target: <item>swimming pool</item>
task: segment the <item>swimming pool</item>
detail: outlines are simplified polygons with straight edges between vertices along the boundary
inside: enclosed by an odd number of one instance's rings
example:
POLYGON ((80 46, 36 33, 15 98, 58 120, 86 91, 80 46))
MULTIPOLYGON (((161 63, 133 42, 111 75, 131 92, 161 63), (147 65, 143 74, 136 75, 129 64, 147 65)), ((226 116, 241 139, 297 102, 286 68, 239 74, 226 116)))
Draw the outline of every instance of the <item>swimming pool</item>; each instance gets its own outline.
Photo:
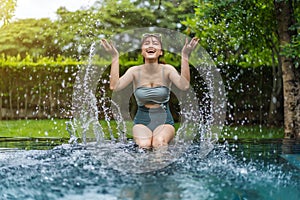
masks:
MULTIPOLYGON (((212 151, 206 156, 202 156, 200 150, 200 144, 193 144, 187 147, 186 151, 171 163, 159 169, 145 172, 133 172, 123 167, 132 168, 132 156, 139 158, 153 154, 158 155, 156 162, 164 162, 164 154, 175 153, 177 147, 160 153, 149 151, 139 151, 131 141, 125 144, 109 142, 100 145, 90 144, 84 146, 80 145, 58 144, 59 142, 44 141, 45 148, 34 146, 31 151, 20 147, 12 148, 4 148, 3 141, 0 150, 0 199, 152 199, 274 199, 300 199, 300 169, 295 165, 282 157, 284 146, 282 140, 253 140, 243 141, 237 140, 216 143, 212 151), (116 167, 121 163, 120 168, 116 167)), ((291 148, 298 154, 299 146, 294 144, 291 148)), ((149 162, 145 161, 141 168, 149 166, 149 162)), ((31 143, 38 143, 42 141, 35 140, 31 143)))

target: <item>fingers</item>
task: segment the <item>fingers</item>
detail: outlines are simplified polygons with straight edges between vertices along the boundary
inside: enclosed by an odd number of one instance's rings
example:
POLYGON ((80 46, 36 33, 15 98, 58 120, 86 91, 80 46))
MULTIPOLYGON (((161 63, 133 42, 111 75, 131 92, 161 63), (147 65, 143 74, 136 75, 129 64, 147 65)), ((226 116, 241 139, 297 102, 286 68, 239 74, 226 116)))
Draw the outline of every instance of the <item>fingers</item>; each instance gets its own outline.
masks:
POLYGON ((115 47, 112 41, 108 42, 107 40, 103 39, 101 39, 101 43, 105 50, 107 52, 113 56, 114 57, 118 56, 119 55, 118 51, 115 47))
POLYGON ((194 38, 193 37, 189 43, 188 38, 186 38, 185 45, 183 46, 194 49, 198 43, 199 42, 199 38, 195 37, 194 38))
POLYGON ((102 39, 101 38, 101 42, 102 46, 106 49, 104 50, 110 50, 112 47, 113 46, 106 41, 108 40, 102 39))
POLYGON ((188 38, 186 38, 185 43, 184 47, 185 46, 187 46, 189 41, 188 42, 188 38))
POLYGON ((109 43, 111 47, 114 51, 118 51, 117 50, 115 47, 115 46, 111 40, 110 43, 109 43))
POLYGON ((189 43, 188 39, 187 37, 185 43, 184 48, 187 48, 192 50, 196 47, 197 43, 198 45, 199 39, 195 37, 194 38, 193 37, 189 43))
POLYGON ((190 54, 196 47, 199 41, 199 39, 195 37, 191 39, 191 41, 188 40, 188 38, 186 38, 184 46, 182 50, 183 55, 190 55, 190 54))
POLYGON ((195 48, 199 41, 199 38, 196 37, 192 38, 192 39, 189 44, 189 47, 193 49, 195 48))

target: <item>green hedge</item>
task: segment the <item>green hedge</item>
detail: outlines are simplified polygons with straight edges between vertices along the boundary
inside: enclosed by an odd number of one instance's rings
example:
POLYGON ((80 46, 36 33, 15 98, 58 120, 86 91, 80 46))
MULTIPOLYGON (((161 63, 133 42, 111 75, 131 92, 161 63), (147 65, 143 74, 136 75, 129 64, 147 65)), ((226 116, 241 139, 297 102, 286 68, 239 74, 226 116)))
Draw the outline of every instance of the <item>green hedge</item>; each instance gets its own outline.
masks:
POLYGON ((27 67, 33 68, 46 67, 48 68, 68 66, 76 66, 81 65, 86 63, 86 62, 75 60, 71 58, 65 57, 59 54, 56 58, 52 57, 44 57, 42 56, 34 57, 28 54, 27 54, 25 58, 22 59, 20 55, 16 56, 10 56, 3 54, 1 54, 0 59, 0 67, 2 68, 4 67, 15 68, 13 69, 27 67))
MULTIPOLYGON (((0 119, 19 119, 26 118, 30 119, 55 118, 66 118, 70 116, 74 82, 80 68, 87 65, 87 61, 79 61, 61 56, 56 58, 48 57, 41 57, 35 58, 28 55, 22 60, 20 56, 12 57, 1 55, 0 60, 0 119)), ((236 66, 224 66, 219 68, 226 88, 228 101, 228 107, 227 120, 229 124, 265 124, 268 115, 271 96, 272 84, 272 68, 268 67, 248 68, 243 68, 236 66)), ((121 73, 124 73, 129 67, 143 62, 139 53, 132 53, 138 56, 123 55, 120 59, 121 73)), ((191 81, 195 91, 201 93, 205 92, 200 84, 194 84, 203 82, 201 76, 195 68, 191 67, 191 81)), ((110 60, 102 60, 98 57, 94 55, 93 62, 96 67, 106 67, 102 75, 102 79, 108 79, 110 60)), ((180 65, 180 58, 167 54, 163 58, 166 63, 170 63, 177 67, 180 65)), ((273 120, 281 123, 283 114, 282 107, 282 96, 278 98, 280 106, 278 112, 273 120)), ((97 89, 100 90, 106 89, 108 97, 111 93, 108 88, 108 81, 102 83, 98 83, 97 89)), ((96 96, 100 98, 100 91, 96 96)))
POLYGON ((16 57, 6 56, 2 54, 0 61, 0 113, 0 119, 33 118, 49 118, 50 116, 59 117, 63 117, 68 114, 61 112, 71 106, 69 100, 72 98, 72 89, 76 73, 80 65, 83 65, 84 63, 60 56, 56 58, 46 57, 42 57, 34 58, 28 55, 22 60, 19 55, 16 57))

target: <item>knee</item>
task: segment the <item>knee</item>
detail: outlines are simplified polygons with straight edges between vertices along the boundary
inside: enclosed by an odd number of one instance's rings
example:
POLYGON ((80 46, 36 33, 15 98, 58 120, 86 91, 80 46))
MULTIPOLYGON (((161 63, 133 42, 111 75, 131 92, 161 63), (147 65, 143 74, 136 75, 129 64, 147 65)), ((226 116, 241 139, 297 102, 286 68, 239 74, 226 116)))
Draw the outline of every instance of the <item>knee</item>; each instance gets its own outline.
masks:
POLYGON ((152 146, 155 148, 163 146, 167 146, 168 145, 168 141, 163 137, 157 136, 158 137, 154 137, 152 142, 152 146))
POLYGON ((148 148, 146 149, 151 148, 152 144, 152 143, 151 139, 135 139, 136 144, 141 148, 148 148))

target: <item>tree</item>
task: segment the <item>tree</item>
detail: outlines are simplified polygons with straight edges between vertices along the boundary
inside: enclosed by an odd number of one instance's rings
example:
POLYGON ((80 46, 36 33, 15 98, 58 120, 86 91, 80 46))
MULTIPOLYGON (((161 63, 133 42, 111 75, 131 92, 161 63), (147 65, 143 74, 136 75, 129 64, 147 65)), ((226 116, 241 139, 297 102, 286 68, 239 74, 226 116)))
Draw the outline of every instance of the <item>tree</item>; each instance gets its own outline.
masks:
POLYGON ((63 7, 57 10, 58 19, 55 23, 58 28, 57 37, 58 44, 63 50, 65 55, 80 58, 83 56, 88 55, 89 48, 92 42, 100 40, 98 38, 108 37, 121 32, 132 29, 153 26, 157 26, 174 29, 183 29, 180 24, 180 21, 193 12, 193 0, 185 1, 181 4, 179 0, 170 2, 162 0, 160 4, 154 1, 144 1, 138 0, 134 1, 126 0, 116 1, 108 0, 99 1, 91 8, 84 10, 78 10, 74 12, 69 11, 63 7))
POLYGON ((11 56, 17 56, 18 54, 23 58, 28 54, 29 54, 35 57, 42 56, 54 56, 61 53, 61 51, 55 42, 56 29, 50 19, 45 18, 43 19, 24 19, 12 22, 0 28, 0 53, 11 56))
POLYGON ((192 14, 193 8, 193 0, 181 2, 177 0, 171 2, 167 1, 145 1, 137 0, 133 1, 127 0, 117 1, 107 0, 103 0, 86 9, 83 9, 72 12, 62 7, 57 10, 58 19, 54 21, 47 19, 26 19, 15 21, 2 27, 0 33, 0 53, 5 53, 6 55, 15 56, 19 53, 22 58, 28 53, 34 56, 56 56, 60 54, 78 59, 85 59, 84 57, 88 55, 89 48, 94 41, 98 41, 101 38, 113 35, 129 29, 153 26, 157 26, 174 29, 182 30, 185 28, 180 25, 180 21, 192 14))
MULTIPOLYGON (((282 54, 280 58, 283 74, 283 81, 284 103, 284 110, 285 134, 285 138, 297 139, 300 140, 300 68, 296 66, 293 57, 282 54)), ((281 50, 287 45, 291 44, 294 36, 296 37, 297 33, 296 29, 291 29, 296 23, 294 8, 296 2, 294 3, 290 0, 284 1, 274 0, 274 4, 276 12, 276 18, 278 25, 278 35, 281 46, 281 50)), ((298 51, 298 56, 300 53, 298 51)))
MULTIPOLYGON (((273 99, 281 90, 281 83, 283 78, 284 89, 285 129, 285 136, 295 138, 299 133, 299 109, 300 104, 299 97, 299 68, 296 67, 295 60, 299 54, 299 37, 289 28, 295 28, 296 21, 292 18, 296 16, 299 21, 299 7, 295 13, 294 10, 299 3, 288 0, 278 0, 273 1, 267 0, 256 1, 252 0, 239 1, 231 0, 216 0, 214 1, 197 1, 196 17, 192 19, 187 19, 185 23, 188 27, 188 32, 193 32, 201 38, 201 43, 213 56, 220 67, 228 65, 237 65, 243 67, 273 66, 273 84, 272 95, 270 99, 270 108, 272 107, 273 99), (290 56, 284 56, 284 52, 290 56)), ((272 120, 272 115, 269 115, 269 120, 272 120)))
POLYGON ((13 14, 15 10, 16 4, 16 0, 0 0, 0 24, 2 23, 3 25, 7 25, 12 17, 13 17, 13 14))
MULTIPOLYGON (((175 30, 181 31, 185 30, 186 27, 180 22, 184 21, 187 17, 192 17, 194 14, 194 0, 184 0, 186 1, 176 0, 169 1, 161 0, 157 1, 149 0, 134 0, 136 1, 131 1, 135 6, 139 8, 143 8, 149 13, 155 14, 154 15, 154 20, 155 20, 152 25, 153 26, 157 25, 158 26, 175 30)), ((152 24, 150 22, 150 24, 148 26, 152 24)))
MULTIPOLYGON (((197 36, 201 38, 201 43, 209 52, 213 56, 219 67, 224 68, 233 68, 229 66, 235 66, 251 68, 266 66, 272 66, 273 72, 273 84, 271 88, 271 95, 269 103, 269 111, 267 123, 272 124, 279 123, 276 119, 279 114, 278 109, 278 102, 280 98, 282 86, 281 81, 281 69, 278 61, 279 53, 276 23, 274 20, 274 9, 271 1, 256 1, 248 0, 239 2, 231 0, 227 1, 219 0, 214 1, 201 1, 196 4, 196 17, 187 19, 185 23, 188 27, 187 32, 194 32, 197 36)), ((264 113, 259 114, 264 116, 264 113)))

